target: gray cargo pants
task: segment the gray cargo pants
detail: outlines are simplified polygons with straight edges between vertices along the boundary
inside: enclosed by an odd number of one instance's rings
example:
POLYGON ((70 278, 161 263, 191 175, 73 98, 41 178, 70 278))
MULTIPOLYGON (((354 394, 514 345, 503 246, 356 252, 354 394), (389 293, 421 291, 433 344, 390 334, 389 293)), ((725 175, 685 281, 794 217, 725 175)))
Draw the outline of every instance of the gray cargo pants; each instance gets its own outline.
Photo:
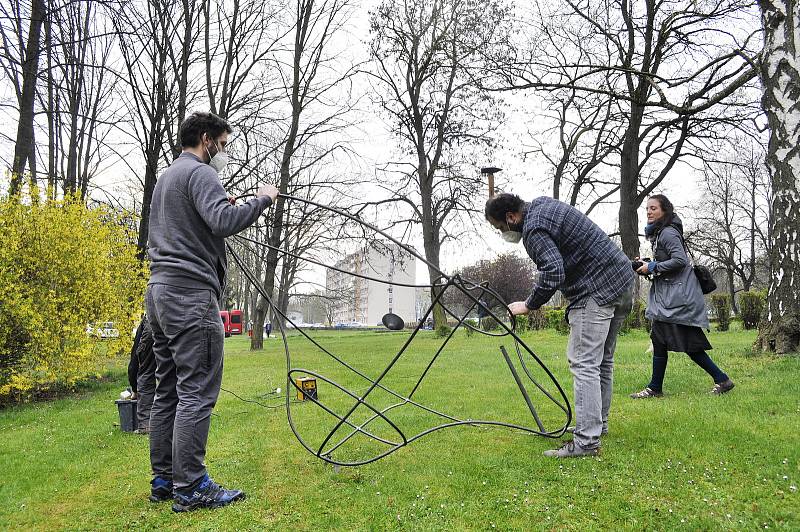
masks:
POLYGON ((218 303, 212 290, 190 289, 160 284, 148 285, 146 296, 147 311, 154 338, 154 353, 157 365, 156 376, 158 381, 150 419, 150 456, 153 475, 172 480, 176 489, 185 489, 192 486, 206 474, 204 461, 211 414, 219 393, 222 375, 224 331, 219 315, 218 303))
POLYGON ((567 352, 571 372, 573 376, 573 384, 575 412, 574 442, 584 449, 597 449, 600 445, 600 437, 603 430, 607 430, 613 387, 613 359, 618 333, 632 306, 633 284, 609 304, 601 306, 591 297, 587 299, 585 307, 570 309, 568 317, 570 331, 567 352))

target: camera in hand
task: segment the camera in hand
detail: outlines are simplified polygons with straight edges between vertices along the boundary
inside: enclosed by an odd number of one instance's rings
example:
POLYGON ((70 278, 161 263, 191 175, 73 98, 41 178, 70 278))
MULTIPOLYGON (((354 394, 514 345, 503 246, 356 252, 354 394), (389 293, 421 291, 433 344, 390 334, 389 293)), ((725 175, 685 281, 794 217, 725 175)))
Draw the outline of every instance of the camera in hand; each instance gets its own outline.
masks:
POLYGON ((651 258, 642 258, 641 260, 637 260, 631 261, 632 269, 635 271, 642 267, 643 265, 648 263, 651 262, 651 258))

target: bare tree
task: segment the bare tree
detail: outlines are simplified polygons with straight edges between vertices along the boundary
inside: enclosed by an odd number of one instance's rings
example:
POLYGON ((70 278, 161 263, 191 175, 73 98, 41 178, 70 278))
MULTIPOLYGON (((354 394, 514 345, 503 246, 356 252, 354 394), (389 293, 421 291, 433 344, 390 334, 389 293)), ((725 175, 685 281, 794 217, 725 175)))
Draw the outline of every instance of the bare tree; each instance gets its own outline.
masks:
MULTIPOLYGON (((277 54, 273 62, 283 77, 284 105, 288 112, 284 120, 279 122, 283 136, 277 151, 278 187, 282 194, 287 194, 302 176, 340 150, 346 150, 346 141, 341 133, 350 125, 347 116, 355 105, 348 87, 357 69, 356 64, 342 65, 331 42, 348 20, 352 6, 349 0, 295 0, 292 20, 292 43, 283 54, 277 54)), ((285 282, 290 279, 292 268, 287 263, 279 274, 280 251, 291 237, 286 228, 291 226, 285 200, 279 196, 270 214, 270 225, 267 240, 269 244, 263 278, 263 288, 266 294, 275 300, 275 281, 281 276, 285 282)), ((254 331, 251 341, 251 350, 263 349, 262 325, 266 316, 267 302, 259 297, 254 314, 254 331)))
POLYGON ((693 205, 695 214, 693 221, 697 228, 689 237, 691 247, 726 272, 727 286, 734 312, 738 313, 735 295, 739 290, 750 290, 756 282, 760 263, 769 251, 768 231, 770 193, 762 147, 739 137, 730 147, 732 151, 706 163, 701 199, 693 205))
MULTIPOLYGON (((469 294, 480 299, 491 308, 498 308, 503 304, 526 299, 530 293, 535 277, 535 269, 533 263, 530 259, 511 253, 507 253, 490 260, 485 260, 465 267, 457 272, 465 280, 473 283, 484 284, 498 294, 502 298, 502 302, 490 295, 480 296, 480 290, 472 290, 469 294)), ((473 306, 474 300, 457 290, 450 290, 444 297, 445 303, 457 305, 464 310, 473 306)))
POLYGON ((631 257, 639 254, 638 208, 644 200, 666 177, 678 161, 699 150, 704 136, 721 137, 730 126, 753 114, 747 98, 735 92, 756 78, 758 57, 751 42, 759 30, 749 9, 750 0, 679 0, 674 2, 613 0, 596 2, 568 0, 549 11, 537 3, 533 29, 527 33, 535 36, 528 53, 500 65, 501 89, 572 90, 611 97, 619 108, 617 128, 625 133, 619 152, 610 151, 619 167, 619 224, 623 250, 631 257), (724 112, 714 107, 721 102, 728 102, 724 112))
POLYGON ((197 90, 192 82, 193 74, 190 70, 197 58, 196 42, 204 26, 200 22, 200 0, 180 0, 180 16, 175 25, 175 38, 171 46, 167 48, 173 78, 175 85, 175 97, 170 103, 170 118, 167 122, 166 135, 171 148, 172 159, 178 158, 182 150, 177 132, 186 115, 188 102, 193 100, 201 91, 197 90))
POLYGON ((110 23, 102 8, 107 2, 40 2, 36 0, 26 6, 21 2, 0 3, 0 13, 11 16, 0 24, 1 49, 0 64, 17 97, 16 109, 19 115, 11 184, 12 189, 18 188, 26 164, 29 169, 31 182, 36 182, 37 157, 45 159, 46 181, 55 195, 59 194, 56 186, 60 183, 65 194, 77 192, 85 198, 92 178, 99 169, 108 150, 108 135, 116 125, 112 100, 116 79, 109 67, 114 45, 113 35, 108 29, 110 23), (35 142, 38 128, 42 130, 47 141, 40 145, 35 142), (24 34, 26 17, 30 17, 30 29, 24 34), (46 126, 37 120, 40 115, 46 116, 46 126))
POLYGON ((28 40, 25 46, 24 57, 22 61, 22 85, 20 89, 19 107, 19 121, 17 125, 17 138, 14 147, 14 160, 11 170, 11 180, 10 193, 14 193, 19 189, 25 169, 25 162, 30 161, 29 169, 33 177, 36 173, 35 163, 36 159, 35 152, 36 146, 33 129, 34 115, 34 104, 36 97, 36 88, 38 80, 42 25, 46 12, 44 0, 32 0, 31 4, 30 25, 28 29, 28 40))
MULTIPOLYGON (((373 75, 379 105, 390 118, 392 131, 400 141, 400 150, 409 157, 389 166, 395 176, 383 186, 388 198, 379 204, 400 203, 411 213, 409 221, 421 225, 425 258, 430 263, 429 274, 432 283, 437 283, 441 246, 454 235, 448 232, 448 225, 460 215, 472 209, 482 187, 475 168, 479 151, 490 146, 490 133, 499 121, 500 111, 493 98, 473 84, 471 73, 484 68, 484 58, 505 44, 501 29, 507 25, 508 10, 491 1, 421 0, 405 0, 401 2, 385 2, 371 13, 372 38, 370 50, 374 65, 373 75)), ((434 319, 437 326, 447 323, 443 310, 437 305, 434 310, 434 319)), ((431 295, 432 301, 436 299, 435 291, 431 295)))
POLYGON ((180 83, 176 82, 174 57, 183 57, 183 49, 175 50, 176 42, 175 35, 179 34, 185 10, 172 0, 146 0, 140 3, 126 3, 117 7, 111 14, 119 44, 124 70, 121 75, 126 87, 122 94, 130 117, 129 125, 131 138, 138 146, 144 163, 143 191, 138 239, 139 257, 144 258, 148 238, 150 206, 159 169, 172 160, 172 153, 167 137, 180 83))
POLYGON ((624 138, 619 129, 620 112, 616 101, 604 94, 585 94, 573 88, 551 90, 543 96, 546 103, 543 113, 545 117, 539 116, 532 122, 538 126, 528 132, 535 146, 525 152, 526 156, 539 157, 545 161, 550 169, 545 178, 552 182, 552 197, 578 207, 590 202, 583 210, 587 215, 619 191, 619 181, 613 174, 619 174, 618 165, 614 164, 614 156, 619 152, 624 138), (540 122, 550 122, 543 129, 540 122))
POLYGON ((352 291, 336 291, 329 289, 320 289, 307 293, 300 293, 292 295, 292 300, 298 304, 307 320, 312 323, 320 322, 328 326, 333 326, 335 322, 337 311, 341 306, 342 302, 352 298, 352 291))
POLYGON ((326 296, 325 291, 320 288, 309 293, 301 293, 292 295, 292 301, 300 307, 307 322, 314 323, 331 324, 332 314, 332 309, 329 313, 329 307, 333 308, 326 296))
POLYGON ((762 349, 783 353, 797 351, 800 343, 800 240, 800 191, 798 187, 798 172, 800 168, 800 108, 797 104, 800 94, 800 3, 786 0, 759 0, 764 32, 764 47, 761 64, 760 75, 763 91, 762 106, 767 116, 770 134, 766 160, 770 172, 773 197, 770 211, 771 217, 769 232, 771 244, 770 264, 771 274, 764 320, 761 328, 758 342, 762 349))
POLYGON ((114 44, 108 21, 92 2, 77 2, 66 4, 53 11, 46 24, 47 61, 46 94, 40 95, 41 106, 48 119, 48 177, 51 184, 57 183, 62 175, 64 193, 78 193, 85 198, 92 178, 101 165, 107 137, 114 127, 115 109, 111 102, 115 92, 116 79, 109 67, 110 58, 114 44))
POLYGON ((10 193, 15 194, 21 186, 27 163, 32 179, 35 179, 36 167, 34 123, 34 107, 37 91, 39 63, 41 53, 41 32, 47 12, 45 0, 31 0, 30 6, 24 6, 22 2, 13 1, 9 4, 2 2, 2 9, 5 20, 0 26, 2 42, 2 67, 7 77, 12 81, 18 99, 18 118, 11 170, 10 193), (28 23, 26 35, 24 31, 26 19, 28 23))

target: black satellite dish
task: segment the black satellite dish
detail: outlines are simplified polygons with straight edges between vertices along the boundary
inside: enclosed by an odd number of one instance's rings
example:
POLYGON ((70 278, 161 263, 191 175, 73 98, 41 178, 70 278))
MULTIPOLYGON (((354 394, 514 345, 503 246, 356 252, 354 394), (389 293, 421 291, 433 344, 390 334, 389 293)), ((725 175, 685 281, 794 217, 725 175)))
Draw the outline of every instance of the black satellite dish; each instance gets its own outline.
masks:
POLYGON ((404 320, 399 316, 393 313, 387 313, 382 317, 382 322, 384 326, 391 330, 402 330, 405 325, 404 320))

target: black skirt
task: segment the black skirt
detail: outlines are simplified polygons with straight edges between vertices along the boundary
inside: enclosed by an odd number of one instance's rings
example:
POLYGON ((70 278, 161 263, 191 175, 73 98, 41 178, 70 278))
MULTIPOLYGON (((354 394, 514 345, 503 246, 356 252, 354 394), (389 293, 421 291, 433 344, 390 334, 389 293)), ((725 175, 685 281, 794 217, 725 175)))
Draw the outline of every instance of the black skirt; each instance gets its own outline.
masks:
POLYGON ((667 351, 691 353, 712 349, 711 345, 700 327, 690 326, 664 322, 654 320, 652 323, 651 334, 651 338, 654 344, 658 343, 666 346, 667 351))

